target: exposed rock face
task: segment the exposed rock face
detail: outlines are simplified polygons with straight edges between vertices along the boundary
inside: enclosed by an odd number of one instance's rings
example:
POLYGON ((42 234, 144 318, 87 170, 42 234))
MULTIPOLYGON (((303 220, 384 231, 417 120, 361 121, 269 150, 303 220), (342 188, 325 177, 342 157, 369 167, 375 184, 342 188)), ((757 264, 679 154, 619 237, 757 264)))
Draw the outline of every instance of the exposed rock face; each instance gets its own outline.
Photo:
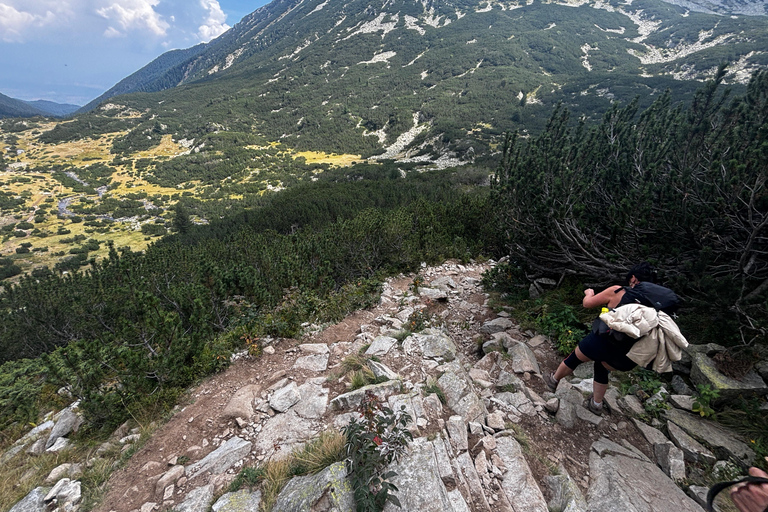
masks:
POLYGON ((428 512, 450 512, 466 509, 466 502, 462 500, 464 508, 455 509, 441 477, 433 444, 424 438, 418 438, 412 443, 410 452, 391 468, 398 474, 392 481, 399 489, 396 494, 402 505, 402 510, 390 503, 384 507, 384 512, 394 512, 401 510, 428 512))
POLYGON ((238 437, 233 437, 218 448, 199 461, 186 467, 185 472, 188 478, 192 478, 205 471, 209 471, 213 474, 219 474, 224 472, 245 457, 250 451, 252 443, 238 437))
POLYGON ((581 491, 578 486, 562 466, 558 475, 545 477, 545 482, 553 495, 548 504, 550 510, 558 510, 562 512, 587 512, 587 503, 581 491))
POLYGON ((401 385, 400 381, 387 381, 387 382, 365 386, 356 390, 337 396, 331 400, 331 407, 336 410, 343 410, 356 409, 361 404, 366 392, 370 391, 381 400, 386 400, 387 397, 400 391, 401 385))
POLYGON ((254 415, 253 404, 254 400, 257 399, 261 389, 259 385, 248 385, 239 389, 230 400, 224 409, 221 416, 226 419, 233 419, 239 417, 248 420, 254 415))
POLYGON ((469 377, 457 362, 452 362, 444 366, 445 373, 439 378, 437 384, 444 392, 448 406, 464 418, 465 422, 477 421, 484 423, 487 412, 485 406, 473 389, 469 377))
POLYGON ((739 380, 733 379, 724 375, 717 369, 713 360, 704 353, 692 353, 691 381, 696 385, 707 385, 720 392, 718 401, 724 403, 734 399, 741 395, 750 396, 760 396, 768 394, 768 387, 756 371, 752 371, 739 380))
POLYGON ((38 487, 33 490, 24 498, 12 507, 9 512, 46 512, 46 504, 44 500, 50 489, 45 487, 38 487))
POLYGON ((667 419, 674 423, 695 439, 702 442, 723 458, 733 457, 746 465, 751 465, 755 458, 755 454, 747 444, 737 438, 734 434, 711 422, 689 413, 674 408, 666 412, 667 419))
POLYGON ((678 512, 702 512, 701 508, 667 477, 655 464, 645 461, 632 451, 605 439, 601 439, 594 443, 590 455, 590 474, 591 482, 587 499, 589 512, 606 512, 625 511, 650 512, 666 510, 678 512))
POLYGON ((354 493, 346 477, 346 469, 344 463, 335 463, 316 475, 297 477, 292 478, 280 492, 273 508, 274 511, 287 512, 355 512, 354 493))
POLYGON ((82 419, 71 407, 64 410, 52 430, 45 445, 46 450, 52 447, 58 439, 63 437, 76 430, 82 423, 82 419))
POLYGON ((423 357, 426 359, 432 359, 438 362, 446 362, 453 361, 456 357, 456 347, 451 338, 439 329, 427 329, 416 335, 414 335, 419 346, 423 357))
POLYGON ((510 436, 501 436, 496 440, 497 444, 496 452, 506 468, 501 486, 515 512, 548 512, 548 506, 532 474, 518 442, 510 436))
POLYGON ((301 399, 301 395, 295 382, 291 382, 291 383, 275 391, 272 395, 269 400, 270 407, 276 411, 280 412, 284 412, 286 411, 301 399))
POLYGON ((184 501, 173 509, 176 512, 200 512, 208 509, 213 501, 214 491, 214 485, 207 485, 196 489, 189 493, 184 501))
POLYGON ((258 511, 261 501, 261 491, 250 492, 246 490, 239 490, 241 491, 227 493, 222 496, 213 504, 212 508, 213 512, 247 512, 258 511))

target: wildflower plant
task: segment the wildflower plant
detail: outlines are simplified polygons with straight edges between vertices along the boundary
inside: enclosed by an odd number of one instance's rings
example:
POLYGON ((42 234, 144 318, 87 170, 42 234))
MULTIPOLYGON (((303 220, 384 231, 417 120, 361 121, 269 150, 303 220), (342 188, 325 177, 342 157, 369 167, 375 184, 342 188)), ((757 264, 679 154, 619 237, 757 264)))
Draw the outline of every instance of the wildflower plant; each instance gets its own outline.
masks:
POLYGON ((392 470, 387 471, 388 466, 399 459, 412 439, 412 435, 406 427, 411 417, 405 410, 405 406, 401 406, 400 411, 394 411, 382 404, 379 398, 370 391, 365 394, 359 410, 360 420, 354 419, 343 429, 346 440, 347 472, 354 491, 357 512, 380 512, 388 501, 399 507, 401 503, 393 493, 399 489, 390 481, 397 474, 392 470))

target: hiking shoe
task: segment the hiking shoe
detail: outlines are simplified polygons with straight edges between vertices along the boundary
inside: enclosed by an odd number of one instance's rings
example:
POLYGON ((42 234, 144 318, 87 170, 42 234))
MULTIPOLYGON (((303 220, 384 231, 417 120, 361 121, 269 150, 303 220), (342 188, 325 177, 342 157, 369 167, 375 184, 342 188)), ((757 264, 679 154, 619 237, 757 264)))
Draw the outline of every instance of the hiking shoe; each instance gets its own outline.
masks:
POLYGON ((551 372, 544 375, 543 379, 547 387, 551 392, 555 392, 557 388, 559 382, 554 378, 554 374, 555 373, 551 372))
POLYGON ((593 401, 593 394, 590 394, 585 403, 584 402, 584 407, 591 412, 596 415, 600 416, 603 414, 604 404, 602 403, 596 406, 593 401))

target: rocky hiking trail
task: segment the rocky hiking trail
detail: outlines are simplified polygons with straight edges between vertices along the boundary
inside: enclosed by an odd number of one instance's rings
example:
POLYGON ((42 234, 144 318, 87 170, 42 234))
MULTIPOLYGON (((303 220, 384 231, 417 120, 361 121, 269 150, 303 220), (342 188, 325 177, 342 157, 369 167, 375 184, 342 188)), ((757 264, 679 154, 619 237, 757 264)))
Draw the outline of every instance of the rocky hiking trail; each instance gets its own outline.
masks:
MULTIPOLYGON (((621 396, 616 386, 611 386, 606 397, 611 412, 597 417, 582 406, 591 388, 591 367, 583 364, 572 378, 562 380, 555 394, 548 391, 541 378, 543 372, 552 371, 561 360, 546 337, 521 330, 509 311, 494 312, 481 285, 482 273, 494 263, 446 264, 422 268, 423 285, 414 290, 414 276, 400 276, 387 281, 377 307, 353 313, 340 323, 321 329, 310 325, 302 339, 266 339, 260 357, 238 354, 229 368, 190 390, 188 400, 131 458, 124 467, 114 472, 97 512, 206 511, 212 509, 217 512, 259 510, 260 491, 225 492, 242 468, 283 456, 330 429, 339 429, 350 421, 367 390, 397 410, 403 404, 413 419, 408 427, 415 439, 394 469, 403 511, 505 512, 552 511, 700 511, 707 487, 681 487, 690 471, 713 464, 746 465, 754 461, 754 452, 737 435, 691 413, 693 399, 685 378, 676 375, 671 396, 653 396, 647 400, 667 400, 672 407, 649 425, 643 403, 634 395, 621 396), (381 382, 352 391, 340 370, 344 358, 361 353, 372 357, 367 364, 381 382), (419 309, 430 315, 432 326, 398 341, 395 337, 419 309), (445 403, 425 389, 435 382, 443 391, 445 403)), ((342 462, 315 475, 293 478, 281 492, 273 511, 354 511, 354 504, 342 462)), ((82 492, 77 463, 57 467, 48 478, 49 487, 39 487, 14 506, 11 511, 78 511, 82 492)), ((18 441, 10 451, 36 453, 66 444, 66 436, 81 421, 75 407, 69 407, 18 441)), ((676 370, 696 381, 711 375, 700 369, 715 347, 693 347, 676 370)), ((100 450, 138 441, 138 429, 124 424, 100 450)), ((766 385, 758 374, 750 377, 758 395, 766 385)), ((389 503, 385 511, 398 510, 389 503)))

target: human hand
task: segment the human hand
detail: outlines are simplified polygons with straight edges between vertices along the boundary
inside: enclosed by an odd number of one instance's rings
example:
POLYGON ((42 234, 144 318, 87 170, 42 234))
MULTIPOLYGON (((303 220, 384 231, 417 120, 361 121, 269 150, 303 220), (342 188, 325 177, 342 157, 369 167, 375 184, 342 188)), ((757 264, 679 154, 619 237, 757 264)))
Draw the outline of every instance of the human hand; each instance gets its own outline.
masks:
POLYGON ((595 294, 594 290, 590 288, 591 289, 586 289, 584 292, 585 296, 590 297, 594 296, 595 294))
MULTIPOLYGON (((731 491, 731 497, 734 503, 741 512, 764 512, 768 507, 768 484, 745 483, 737 486, 731 491)), ((765 472, 755 467, 749 469, 749 475, 756 477, 768 478, 768 473, 765 472)))

